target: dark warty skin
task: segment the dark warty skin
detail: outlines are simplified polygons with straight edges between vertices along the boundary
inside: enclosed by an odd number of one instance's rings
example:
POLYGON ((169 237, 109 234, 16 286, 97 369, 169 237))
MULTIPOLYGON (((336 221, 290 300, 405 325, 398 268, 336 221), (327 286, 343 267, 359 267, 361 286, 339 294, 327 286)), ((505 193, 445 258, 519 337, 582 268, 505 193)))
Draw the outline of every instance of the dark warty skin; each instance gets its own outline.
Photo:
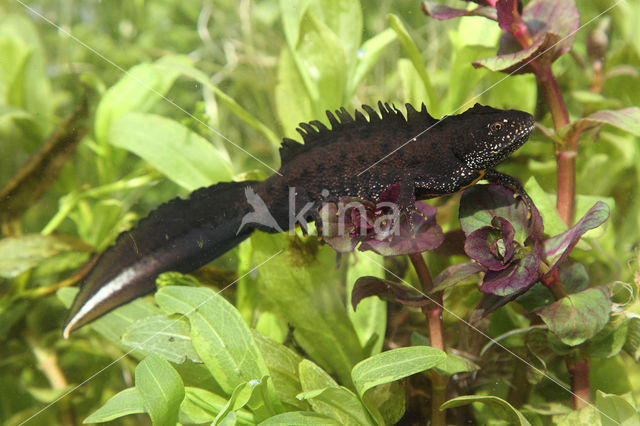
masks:
MULTIPOLYGON (((533 130, 534 120, 530 114, 516 110, 501 110, 477 104, 463 113, 437 120, 428 114, 423 104, 421 112, 406 104, 406 115, 387 104, 378 103, 379 113, 365 104, 362 108, 368 116, 357 110, 352 117, 343 107, 334 114, 327 112, 331 130, 320 122, 301 123, 299 130, 305 144, 284 138, 280 152, 282 165, 278 173, 263 181, 226 182, 197 190, 186 200, 177 198, 160 206, 134 228, 119 235, 115 243, 95 259, 72 306, 63 331, 65 339, 74 330, 119 306, 155 290, 155 278, 164 271, 190 272, 218 257, 246 239, 256 229, 268 232, 279 232, 293 227, 290 205, 293 197, 295 212, 309 203, 318 206, 324 202, 336 201, 342 197, 352 197, 375 202, 384 190, 393 185, 401 185, 397 202, 400 212, 406 214, 415 209, 415 201, 457 192, 483 179, 509 187, 526 201, 530 200, 516 179, 496 171, 494 167, 522 145, 533 130), (257 223, 246 221, 262 209, 269 212, 272 222, 257 223)), ((320 230, 317 208, 310 211, 320 230)))

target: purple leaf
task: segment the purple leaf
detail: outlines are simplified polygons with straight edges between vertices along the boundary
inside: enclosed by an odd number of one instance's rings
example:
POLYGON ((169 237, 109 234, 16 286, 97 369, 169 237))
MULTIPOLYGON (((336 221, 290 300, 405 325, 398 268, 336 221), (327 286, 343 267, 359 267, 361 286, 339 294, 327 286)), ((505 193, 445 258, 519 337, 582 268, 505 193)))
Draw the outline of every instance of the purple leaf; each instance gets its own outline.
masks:
MULTIPOLYGON (((585 268, 582 264, 576 262, 574 263, 566 262, 559 266, 560 281, 563 285, 566 291, 571 294, 579 292, 589 287, 590 281, 585 268)), ((532 312, 539 310, 551 303, 555 301, 553 294, 547 286, 541 283, 537 283, 517 300, 527 311, 532 312)))
POLYGON ((453 8, 435 3, 430 1, 424 0, 422 3, 422 9, 424 13, 433 18, 440 20, 445 20, 465 16, 482 16, 493 20, 497 20, 495 8, 489 7, 481 7, 471 10, 453 8))
POLYGON ((585 215, 576 225, 564 232, 545 241, 544 244, 544 257, 548 263, 552 264, 551 270, 557 268, 559 264, 563 262, 584 233, 591 229, 596 228, 606 221, 609 216, 609 206, 602 201, 598 201, 585 215))
POLYGON ((496 6, 498 22, 501 29, 506 32, 510 31, 514 22, 513 15, 514 6, 518 5, 517 4, 517 0, 501 0, 496 2, 496 6))
MULTIPOLYGON (((547 49, 559 40, 559 35, 548 34, 541 37, 534 39, 532 43, 528 48, 501 54, 499 56, 472 61, 472 65, 476 68, 483 67, 493 71, 498 71, 511 74, 518 74, 531 72, 531 70, 526 64, 535 59, 538 52, 547 49)), ((513 43, 513 39, 507 39, 503 42, 501 38, 501 45, 507 45, 504 43, 513 43)))
POLYGON ((538 269, 541 259, 541 249, 540 244, 536 241, 532 250, 525 256, 519 260, 514 262, 507 268, 500 271, 489 271, 486 273, 482 284, 478 289, 482 292, 499 296, 507 296, 519 292, 532 286, 538 279, 538 269))
POLYGON ((362 299, 372 296, 377 296, 386 300, 394 301, 411 306, 424 306, 431 301, 419 293, 416 289, 412 289, 399 283, 370 276, 359 277, 354 285, 351 296, 351 301, 354 312, 362 299))
MULTIPOLYGON (((522 16, 532 36, 532 44, 524 50, 510 32, 504 32, 500 41, 500 46, 497 57, 484 59, 473 62, 474 67, 484 67, 492 70, 508 73, 518 73, 531 72, 531 68, 525 65, 532 60, 539 62, 553 62, 560 56, 570 50, 575 38, 575 33, 579 26, 579 13, 573 0, 534 0, 525 7, 522 16)), ((497 6, 504 2, 500 1, 497 6)))
MULTIPOLYGON (((514 198, 514 193, 505 187, 497 185, 474 185, 463 192, 460 204, 460 210, 459 214, 461 227, 467 236, 472 232, 486 226, 491 227, 493 218, 497 216, 505 219, 513 226, 515 233, 514 240, 522 244, 526 241, 530 233, 529 228, 528 210, 526 204, 520 200, 514 198)), ((537 222, 532 219, 532 223, 537 222)))
POLYGON ((415 206, 422 212, 422 215, 416 214, 413 215, 414 230, 411 230, 407 223, 406 219, 402 220, 399 230, 399 235, 392 235, 390 241, 387 235, 374 235, 374 237, 363 242, 359 248, 360 251, 371 250, 376 252, 384 256, 390 256, 414 253, 418 253, 434 249, 440 246, 444 240, 444 234, 441 227, 435 222, 436 209, 424 202, 416 202, 415 206))
POLYGON ((573 128, 581 126, 583 130, 597 128, 603 125, 607 124, 611 125, 636 136, 640 136, 640 108, 636 107, 627 108, 618 110, 600 110, 584 118, 578 120, 569 125, 573 128))
POLYGON ((552 33, 561 39, 560 43, 553 47, 551 51, 543 53, 546 55, 553 55, 553 61, 570 50, 575 38, 575 34, 580 26, 580 15, 574 0, 533 0, 524 9, 522 16, 534 38, 542 34, 552 33))
POLYGON ((465 242, 465 252, 468 256, 476 261, 490 270, 495 271, 503 270, 510 265, 516 244, 513 239, 515 232, 513 227, 506 219, 499 217, 495 217, 492 222, 499 226, 484 227, 476 230, 469 235, 465 242))
POLYGON ((603 329, 609 320, 609 316, 611 309, 611 303, 609 291, 605 286, 591 288, 576 294, 569 295, 547 306, 537 313, 553 333, 564 343, 570 346, 578 345, 595 336, 599 331, 603 329))
POLYGON ((440 273, 433 281, 433 288, 432 293, 434 292, 441 291, 454 285, 466 279, 470 276, 479 272, 485 271, 484 267, 475 262, 471 261, 450 266, 440 273))

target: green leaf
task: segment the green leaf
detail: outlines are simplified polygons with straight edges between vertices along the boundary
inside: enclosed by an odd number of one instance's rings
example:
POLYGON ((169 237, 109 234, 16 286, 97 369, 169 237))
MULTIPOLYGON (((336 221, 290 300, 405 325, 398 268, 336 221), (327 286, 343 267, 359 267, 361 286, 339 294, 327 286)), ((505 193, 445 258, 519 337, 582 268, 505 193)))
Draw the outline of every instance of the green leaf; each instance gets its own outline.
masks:
POLYGON ((256 330, 269 338, 274 340, 279 343, 283 343, 287 337, 289 331, 287 323, 272 312, 267 311, 260 314, 255 325, 255 330, 256 330))
POLYGON ((299 137, 295 130, 299 123, 308 121, 313 117, 315 118, 312 100, 311 96, 300 96, 299 93, 307 93, 307 89, 297 68, 293 55, 289 49, 283 48, 280 54, 278 62, 278 83, 275 89, 275 96, 277 115, 286 136, 291 137, 299 137))
POLYGON ((83 422, 84 424, 93 423, 100 423, 110 421, 120 417, 132 414, 140 414, 146 412, 144 406, 136 388, 127 388, 112 397, 101 407, 86 418, 83 422))
POLYGON ((174 182, 190 191, 221 181, 231 180, 232 170, 225 154, 221 153, 209 142, 186 127, 172 120, 157 115, 138 113, 128 113, 113 121, 109 134, 109 139, 112 144, 133 152, 145 160, 174 182))
POLYGON ((554 425, 563 426, 583 425, 596 426, 600 426, 600 417, 596 407, 588 406, 574 411, 567 414, 552 416, 552 421, 554 425))
POLYGON ((390 350, 368 358, 360 362, 353 368, 352 373, 353 381, 360 396, 363 396, 365 392, 375 386, 391 382, 435 367, 444 362, 447 356, 444 352, 438 349, 426 346, 416 346, 390 350))
POLYGON ((627 339, 628 328, 629 322, 627 318, 623 316, 617 315, 612 317, 603 330, 587 342, 587 350, 590 357, 609 358, 618 354, 622 349, 627 339))
POLYGON ((135 387, 141 399, 146 412, 148 413, 154 426, 163 425, 175 425, 178 419, 178 414, 180 406, 185 394, 183 382, 179 375, 168 362, 157 355, 150 355, 138 364, 135 370, 135 387))
POLYGON ((390 27, 395 31, 408 57, 418 73, 427 92, 429 99, 427 106, 432 115, 434 114, 438 114, 439 108, 439 103, 436 94, 421 57, 418 49, 399 17, 393 14, 389 14, 388 17, 390 27))
MULTIPOLYGON (((198 354, 218 383, 227 394, 231 394, 238 385, 259 379, 270 374, 249 329, 236 309, 220 295, 207 288, 200 288, 172 286, 159 289, 155 296, 159 306, 169 314, 177 313, 186 315, 190 322, 192 343, 198 354)), ((272 414, 278 409, 279 403, 272 385, 268 383, 269 401, 264 401, 266 413, 256 413, 257 415, 272 414)), ((262 403, 257 401, 249 406, 253 409, 260 408, 262 403)))
POLYGON ((396 424, 401 420, 405 413, 406 409, 406 385, 404 382, 397 381, 378 386, 368 391, 363 400, 370 413, 374 419, 376 424, 385 424, 389 425, 396 424))
POLYGON ((239 410, 249 403, 250 400, 253 396, 255 391, 259 392, 261 387, 265 389, 268 376, 264 376, 259 380, 252 380, 248 382, 239 384, 232 393, 231 396, 225 405, 213 421, 212 426, 217 426, 223 424, 231 412, 235 417, 235 412, 239 410))
POLYGON ((206 74, 193 66, 189 63, 165 63, 160 66, 179 72, 184 76, 188 77, 196 81, 213 92, 219 101, 240 119, 263 135, 273 146, 278 147, 280 146, 281 141, 272 130, 254 116, 248 111, 240 105, 237 101, 214 85, 206 74))
POLYGON ((251 238, 253 249, 253 265, 265 263, 257 270, 258 276, 257 281, 263 303, 268 304, 269 309, 288 321, 294 329, 294 338, 311 358, 330 373, 335 372, 342 383, 349 384, 351 380, 351 368, 362 359, 362 348, 352 323, 349 319, 344 301, 344 290, 340 287, 343 281, 340 272, 335 270, 335 252, 327 246, 319 247, 317 241, 309 239, 305 242, 296 237, 280 234, 254 233, 251 238), (282 249, 284 253, 273 258, 282 249))
POLYGON ((356 395, 347 388, 341 386, 339 387, 330 387, 304 392, 298 395, 299 399, 311 400, 321 402, 331 409, 323 413, 335 419, 343 425, 374 425, 369 415, 366 408, 356 395))
POLYGON ((162 315, 143 318, 135 322, 125 330, 122 336, 122 343, 127 346, 137 348, 147 353, 151 353, 156 354, 167 360, 180 365, 188 359, 197 362, 201 361, 191 342, 188 323, 183 319, 172 319, 162 315))
POLYGON ((535 204, 539 211, 543 221, 545 233, 549 235, 557 235, 567 230, 567 226, 560 217, 558 211, 555 206, 555 202, 551 198, 540 185, 534 176, 531 176, 527 181, 524 186, 528 194, 535 202, 535 204))
POLYGON ((305 411, 293 411, 274 416, 260 423, 259 426, 276 425, 292 425, 292 426, 313 424, 324 425, 338 425, 342 424, 332 418, 318 413, 305 411))
POLYGON ((336 381, 325 371, 320 367, 311 361, 304 359, 298 365, 301 386, 303 391, 310 391, 315 389, 319 389, 327 387, 337 387, 338 385, 336 381))
POLYGON ((351 299, 354 285, 359 277, 372 275, 378 277, 384 277, 384 270, 382 267, 383 257, 371 252, 365 256, 359 256, 358 261, 354 264, 349 266, 346 279, 347 311, 359 339, 360 343, 365 350, 368 356, 380 353, 383 347, 387 324, 387 303, 379 298, 371 297, 365 299, 359 302, 357 310, 353 310, 351 299), (370 255, 374 260, 368 258, 370 255))
POLYGON ((640 317, 633 317, 629 319, 628 326, 628 333, 627 338, 624 345, 624 349, 636 362, 640 361, 640 317))
POLYGON ((395 31, 389 28, 376 35, 364 42, 358 51, 356 64, 353 73, 350 74, 345 93, 345 99, 351 99, 354 95, 359 85, 371 70, 379 58, 386 47, 397 38, 395 31))
POLYGON ((26 313, 29 312, 30 303, 26 300, 13 301, 8 298, 3 298, 0 301, 0 341, 4 341, 14 325, 25 316, 26 313))
POLYGON ((629 108, 614 110, 601 110, 594 113, 571 124, 572 127, 576 127, 581 126, 585 129, 597 128, 603 125, 607 124, 611 125, 636 136, 640 136, 640 107, 631 107, 629 108))
POLYGON ((191 61, 185 56, 168 55, 151 64, 145 63, 134 66, 115 84, 105 92, 97 108, 95 115, 95 130, 96 140, 102 144, 107 144, 110 126, 118 117, 132 111, 141 112, 149 111, 155 104, 159 102, 172 86, 179 74, 164 65, 177 64, 190 65, 191 61))
POLYGON ((458 373, 467 372, 471 372, 480 370, 480 366, 479 366, 470 360, 461 356, 449 354, 448 353, 446 359, 438 365, 434 367, 435 371, 440 375, 445 375, 450 376, 458 373))
POLYGON ((490 406, 493 410, 498 418, 505 420, 508 424, 513 425, 526 426, 530 425, 529 421, 516 409, 506 401, 496 396, 471 395, 454 398, 444 403, 440 408, 442 410, 450 408, 462 406, 477 402, 490 406))
MULTIPOLYGON (((301 386, 304 392, 309 392, 327 388, 337 388, 339 387, 335 380, 325 371, 314 363, 306 359, 299 363, 299 374, 301 386)), ((337 419, 342 425, 349 420, 350 416, 344 413, 342 409, 334 407, 330 402, 323 401, 322 399, 310 399, 308 402, 314 411, 331 417, 337 419)), ((298 394, 296 398, 301 398, 298 394)))
POLYGON ((303 390, 301 386, 299 375, 299 365, 304 359, 295 352, 287 347, 269 338, 254 330, 252 330, 253 337, 262 355, 274 385, 278 398, 284 403, 295 409, 304 409, 309 408, 307 404, 298 400, 295 396, 303 390))
POLYGON ((17 237, 7 237, 0 239, 0 277, 5 278, 13 278, 55 256, 61 254, 79 251, 87 251, 89 247, 78 240, 54 236, 45 236, 38 234, 31 234, 17 237))
POLYGON ((640 426, 640 416, 635 408, 626 400, 622 396, 604 393, 598 390, 596 392, 596 406, 600 412, 600 419, 602 423, 602 426, 621 425, 626 426, 640 426))
POLYGON ((538 314, 548 326, 550 330, 560 338, 562 342, 570 346, 575 346, 590 339, 603 329, 609 320, 609 315, 611 308, 610 296, 607 287, 602 287, 591 288, 578 293, 572 294, 546 306, 538 314))
MULTIPOLYGON (((189 423, 194 424, 209 423, 213 422, 219 412, 224 408, 228 401, 228 399, 204 389, 193 387, 185 387, 185 397, 180 408, 179 421, 184 424, 189 423)), ((238 409, 235 413, 238 424, 243 425, 256 425, 256 420, 253 414, 245 409, 238 409)))
POLYGON ((0 84, 0 89, 8 104, 19 107, 29 112, 36 119, 31 123, 41 132, 40 136, 44 137, 49 130, 49 123, 53 113, 52 109, 55 103, 51 88, 51 81, 48 76, 47 51, 39 35, 39 31, 29 17, 23 14, 12 14, 5 12, 2 17, 0 32, 0 51, 3 57, 0 67, 0 81, 5 84, 0 84))

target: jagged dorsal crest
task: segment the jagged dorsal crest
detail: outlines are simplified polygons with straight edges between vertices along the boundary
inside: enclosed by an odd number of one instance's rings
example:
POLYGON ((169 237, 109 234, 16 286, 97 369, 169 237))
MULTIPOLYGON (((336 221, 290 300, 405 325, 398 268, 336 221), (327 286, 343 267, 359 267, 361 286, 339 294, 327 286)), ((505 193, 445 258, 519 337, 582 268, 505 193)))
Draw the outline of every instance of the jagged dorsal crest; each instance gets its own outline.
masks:
POLYGON ((300 123, 296 130, 302 137, 304 145, 290 138, 284 138, 280 150, 282 165, 296 156, 319 144, 325 144, 331 141, 333 137, 338 137, 342 132, 354 129, 360 129, 369 131, 393 128, 393 127, 404 128, 408 126, 418 128, 433 125, 438 121, 429 115, 424 102, 419 112, 409 103, 405 104, 406 116, 394 106, 378 101, 378 111, 368 105, 362 105, 362 109, 369 116, 367 117, 360 110, 356 109, 353 116, 343 107, 333 113, 327 109, 326 115, 331 126, 330 129, 321 122, 316 120, 305 123, 300 123))

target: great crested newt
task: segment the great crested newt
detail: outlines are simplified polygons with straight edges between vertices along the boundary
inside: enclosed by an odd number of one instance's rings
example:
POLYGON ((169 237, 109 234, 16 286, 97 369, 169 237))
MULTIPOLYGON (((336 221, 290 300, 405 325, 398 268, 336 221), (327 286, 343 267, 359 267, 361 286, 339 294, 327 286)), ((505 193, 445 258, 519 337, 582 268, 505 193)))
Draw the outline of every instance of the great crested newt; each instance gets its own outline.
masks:
MULTIPOLYGON (((134 228, 119 235, 115 243, 95 259, 72 306, 63 331, 64 336, 121 305, 155 290, 155 278, 164 271, 190 272, 218 257, 244 240, 256 229, 268 232, 278 232, 295 227, 299 216, 292 216, 290 207, 292 200, 296 211, 309 203, 316 205, 343 197, 354 197, 375 202, 385 189, 393 185, 401 185, 397 203, 400 211, 406 214, 415 209, 415 201, 457 192, 483 179, 509 187, 526 200, 526 194, 516 179, 496 171, 494 167, 521 146, 528 138, 534 127, 534 119, 530 114, 516 110, 502 110, 477 104, 463 113, 438 120, 429 115, 424 104, 419 112, 407 103, 405 115, 394 107, 378 102, 379 112, 366 105, 361 107, 368 117, 357 109, 352 117, 344 108, 327 114, 331 129, 319 121, 301 123, 298 130, 305 144, 285 138, 280 149, 281 165, 279 172, 263 181, 224 182, 196 190, 188 199, 176 198, 156 208, 134 228), (258 214, 256 206, 268 210, 272 222, 246 221, 247 214, 258 214)), ((316 208, 309 213, 318 221, 316 208)))

